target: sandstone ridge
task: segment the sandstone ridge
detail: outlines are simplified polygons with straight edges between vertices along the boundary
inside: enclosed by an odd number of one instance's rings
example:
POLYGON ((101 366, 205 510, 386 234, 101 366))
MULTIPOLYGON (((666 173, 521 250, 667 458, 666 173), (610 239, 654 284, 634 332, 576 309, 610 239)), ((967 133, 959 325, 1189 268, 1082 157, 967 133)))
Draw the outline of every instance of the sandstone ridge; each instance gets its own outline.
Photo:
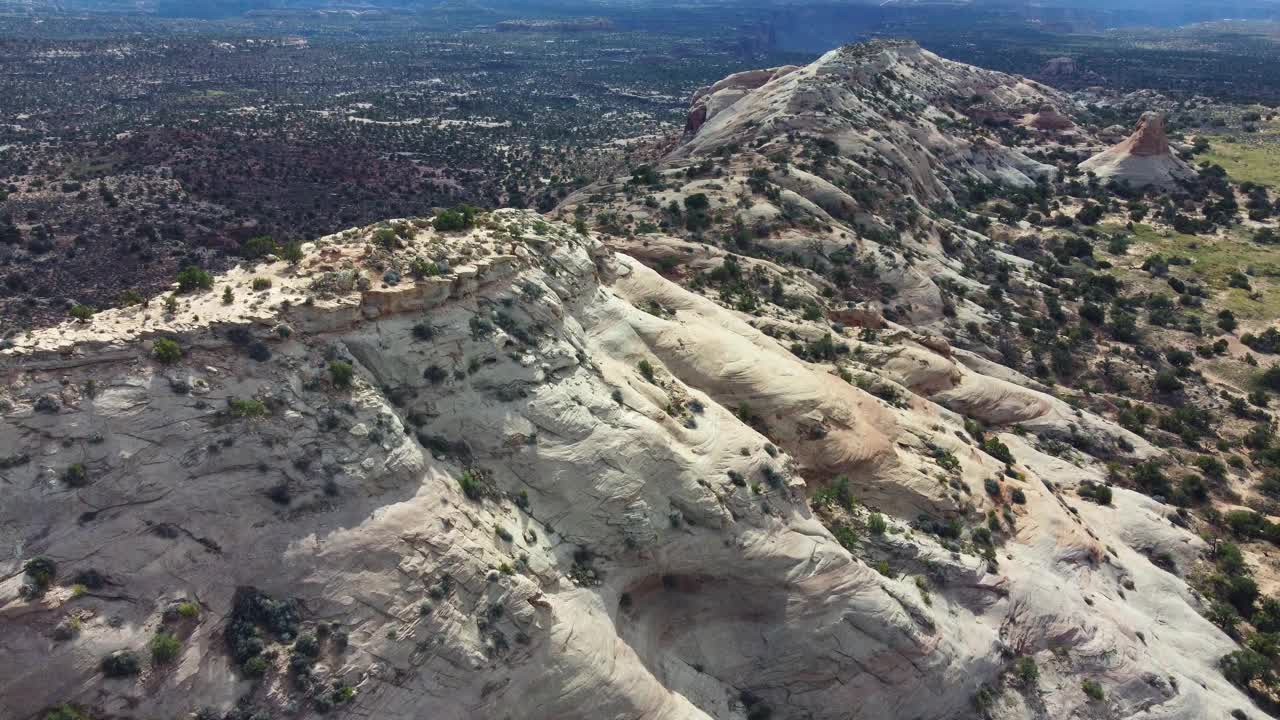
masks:
POLYGON ((1200 718, 1250 704, 1213 666, 1233 642, 1196 613, 1197 601, 1175 569, 1203 547, 1149 499, 1117 488, 1114 506, 1071 508, 1058 492, 1101 471, 1064 464, 1010 431, 1016 423, 1043 433, 1087 432, 1118 453, 1152 453, 1142 440, 891 321, 874 334, 838 340, 884 370, 858 383, 801 358, 750 318, 678 285, 591 234, 523 211, 496 211, 463 232, 441 232, 419 219, 354 230, 307 245, 299 263, 272 262, 214 278, 211 289, 121 310, 36 333, 3 353, 0 537, 16 554, 0 566, 0 652, 14 670, 0 675, 0 716, 28 719, 61 702, 77 702, 104 717, 175 717, 205 709, 317 718, 326 709, 395 720, 516 716, 524 718, 951 718, 1003 689, 994 717, 1054 718, 1095 713, 1080 679, 1102 680, 1110 718, 1200 718), (990 508, 1002 529, 999 557, 948 539, 946 529, 990 508), (1014 458, 1006 467, 949 406, 986 418, 1014 458), (139 674, 102 672, 104 659, 123 650, 137 654, 139 674), (33 556, 51 559, 57 570, 41 588, 21 568, 33 556), (173 658, 149 658, 148 645, 161 633, 180 642, 173 658), (1038 686, 1028 686, 1012 669, 1020 657, 1039 664, 1038 686), (1151 547, 1173 558, 1173 572, 1151 563, 1151 547), (833 530, 815 516, 817 506, 842 518, 833 530), (161 339, 177 341, 180 358, 156 350, 161 339))

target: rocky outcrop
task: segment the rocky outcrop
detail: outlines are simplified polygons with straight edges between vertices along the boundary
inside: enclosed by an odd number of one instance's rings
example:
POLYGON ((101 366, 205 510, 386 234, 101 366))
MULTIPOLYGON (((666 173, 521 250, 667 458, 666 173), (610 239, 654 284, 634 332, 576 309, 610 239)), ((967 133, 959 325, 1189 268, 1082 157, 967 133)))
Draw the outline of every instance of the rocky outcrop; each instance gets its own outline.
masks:
POLYGON ((1176 187, 1179 182, 1195 177, 1196 172, 1190 165, 1173 154, 1169 146, 1164 127, 1163 117, 1157 113, 1148 112, 1140 119, 1133 134, 1120 143, 1093 156, 1081 163, 1079 167, 1083 171, 1092 173, 1101 179, 1124 183, 1136 188, 1147 187, 1169 188, 1176 187))
POLYGON ((831 141, 852 175, 892 182, 926 202, 949 197, 949 182, 963 178, 1029 184, 1037 177, 1054 173, 1053 168, 1028 159, 1015 149, 974 143, 939 126, 941 106, 979 94, 1004 107, 1039 106, 1048 101, 1069 106, 1070 100, 1050 89, 1024 79, 947 61, 911 42, 881 41, 833 50, 804 68, 784 67, 734 75, 695 95, 687 130, 695 134, 674 153, 677 158, 713 153, 716 148, 749 142, 778 141, 795 132, 831 141), (935 109, 922 114, 914 103, 935 109))
MULTIPOLYGON (((790 454, 818 518, 839 537, 844 526, 830 514, 830 492, 845 478, 853 495, 893 521, 911 525, 917 541, 937 519, 986 518, 1001 540, 983 577, 955 565, 940 571, 976 625, 1001 627, 1002 654, 1013 658, 1027 649, 1050 680, 1016 692, 1007 675, 977 695, 974 716, 1024 720, 1061 717, 1194 718, 1257 713, 1215 664, 1238 646, 1201 616, 1208 608, 1185 579, 1205 566, 1207 547, 1167 505, 1115 486, 1113 503, 1094 507, 1071 489, 1115 477, 1114 468, 1144 460, 1169 463, 1167 451, 1085 409, 1102 405, 1031 379, 1026 361, 1004 366, 1022 350, 1016 337, 1000 350, 971 326, 1005 338, 1011 315, 993 312, 987 299, 1013 288, 1035 297, 1041 272, 1012 245, 1026 227, 1008 200, 952 202, 952 188, 988 184, 1026 187, 1054 171, 1030 158, 1060 156, 1061 145, 1094 141, 1070 120, 1078 109, 1072 99, 1033 81, 948 62, 907 42, 877 42, 843 48, 778 78, 766 70, 735 83, 726 108, 698 116, 677 148, 644 175, 605 179, 573 195, 557 210, 564 217, 598 217, 620 264, 613 291, 654 318, 633 328, 664 369, 728 407, 790 454), (1187 669, 1171 679, 1156 664, 1133 663, 1116 677, 1111 659, 1136 655, 1168 658, 1151 643, 1156 635, 1187 669), (1010 467, 986 476, 968 463, 986 463, 992 452, 1013 459, 1010 467), (1084 680, 1109 686, 1101 704, 1082 699, 1084 680), (1043 133, 993 130, 1020 119, 1043 133), (974 270, 977 264, 1003 267, 1007 281, 974 270), (1047 656, 1094 659, 1057 667, 1047 656), (1021 497, 1007 516, 1000 498, 1021 497), (773 354, 778 342, 789 347, 791 359, 773 354), (983 493, 964 490, 978 479, 983 493)), ((886 537, 852 553, 896 567, 934 554, 901 547, 886 537)), ((935 717, 927 710, 895 704, 877 711, 888 717, 935 717)), ((789 705, 786 716, 830 713, 789 705)), ((1138 138, 1133 149, 1149 153, 1151 138, 1138 138)), ((966 707, 939 717, 969 717, 966 707)), ((843 712, 868 714, 864 703, 843 712)))
POLYGON ((693 96, 685 127, 686 133, 696 133, 704 123, 720 112, 730 107, 749 92, 755 90, 769 82, 796 70, 796 66, 787 65, 768 69, 748 71, 733 74, 710 86, 700 88, 693 96))
POLYGON ((1024 125, 1038 130, 1058 133, 1074 129, 1075 125, 1073 120, 1059 112, 1055 107, 1048 105, 1033 114, 1025 116, 1022 121, 1024 125))
POLYGON ((517 715, 531 720, 596 717, 730 720, 744 717, 951 718, 990 688, 1009 688, 993 712, 1001 718, 1066 717, 1092 710, 1078 679, 1103 681, 1112 717, 1201 718, 1209 711, 1249 705, 1212 667, 1232 641, 1198 615, 1186 585, 1134 549, 1155 541, 1196 554, 1203 543, 1167 521, 1156 504, 1118 490, 1115 507, 1073 513, 1055 491, 1078 472, 1009 434, 1010 472, 967 434, 961 418, 933 401, 1046 431, 1070 422, 1089 434, 1124 433, 1105 421, 964 366, 942 340, 885 327, 876 338, 842 339, 885 370, 876 382, 919 390, 893 403, 804 359, 736 314, 569 227, 526 212, 500 211, 466 233, 439 233, 424 223, 396 222, 399 247, 389 251, 369 227, 310 244, 297 267, 278 262, 221 276, 209 292, 180 297, 173 313, 134 307, 36 333, 3 353, 0 535, 14 554, 0 563, 0 716, 26 719, 57 703, 75 702, 99 717, 176 717, 207 708, 315 718, 330 707, 391 720, 517 715), (935 522, 958 528, 999 508, 1005 515, 998 561, 934 533, 935 522), (837 536, 816 517, 805 496, 838 476, 848 477, 847 529, 837 536), (1020 656, 1039 662, 1041 688, 1024 692, 1008 668, 1020 656), (158 338, 176 339, 183 355, 156 360, 158 338), (23 570, 34 557, 55 564, 44 581, 23 570), (157 635, 178 642, 170 657, 149 649, 157 635), (271 288, 251 290, 251 278, 270 278, 271 288))

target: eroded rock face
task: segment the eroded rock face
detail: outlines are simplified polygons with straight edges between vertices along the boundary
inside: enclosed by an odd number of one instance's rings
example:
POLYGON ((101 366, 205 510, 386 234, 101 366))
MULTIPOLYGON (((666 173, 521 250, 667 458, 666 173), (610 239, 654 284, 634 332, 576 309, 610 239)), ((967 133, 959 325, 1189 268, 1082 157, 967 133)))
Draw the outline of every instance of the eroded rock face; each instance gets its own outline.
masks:
POLYGON ((696 133, 707 120, 731 106, 738 100, 751 91, 761 87, 771 81, 784 76, 796 70, 797 66, 786 65, 767 69, 747 71, 733 74, 712 85, 700 89, 693 95, 685 129, 686 133, 696 133))
POLYGON ((4 352, 0 534, 12 551, 0 568, 0 715, 24 718, 59 702, 77 702, 103 717, 170 717, 242 703, 263 712, 313 718, 331 703, 358 715, 401 720, 424 717, 728 719, 756 716, 831 718, 950 718, 967 711, 982 686, 1007 688, 992 713, 1005 718, 1066 717, 1096 710, 1079 689, 1081 677, 1102 679, 1113 717, 1195 718, 1249 704, 1212 666, 1232 642, 1199 616, 1185 583, 1141 554, 1153 542, 1199 552, 1200 540, 1169 523, 1158 504, 1118 489, 1115 506, 1072 513, 1055 490, 1078 471, 1008 435, 1012 472, 968 435, 952 404, 1049 432, 1072 423, 1100 436, 1125 432, 1087 413, 1067 412, 1047 396, 964 366, 946 344, 890 327, 868 340, 841 339, 880 364, 905 401, 889 402, 802 359, 747 320, 585 235, 527 212, 499 211, 467 233, 447 234, 404 222, 394 252, 372 243, 373 228, 321 240, 296 268, 280 263, 219 277, 212 292, 182 298, 174 315, 133 307, 39 333, 4 352), (1002 513, 998 558, 929 532, 986 512, 1002 513), (846 518, 835 534, 814 516, 807 497, 840 474, 862 505, 835 498, 846 518), (103 676, 102 659, 125 649, 138 653, 138 675, 103 676), (34 556, 52 559, 57 571, 38 592, 21 567, 34 556), (1021 686, 1009 669, 1023 655, 1040 663, 1040 688, 1021 686), (167 367, 150 355, 158 336, 176 337, 185 354, 167 367), (162 631, 180 642, 175 658, 153 661, 147 645, 162 631), (248 279, 265 275, 273 287, 254 296, 248 279), (395 286, 379 281, 395 267, 406 271, 395 286), (335 363, 349 363, 354 380, 345 386, 335 363), (226 306, 217 298, 229 284, 238 300, 226 306))
POLYGON ((1170 154, 1170 150, 1165 131, 1163 117, 1157 113, 1150 112, 1144 114, 1140 119, 1133 134, 1126 142, 1126 152, 1138 157, 1170 154))

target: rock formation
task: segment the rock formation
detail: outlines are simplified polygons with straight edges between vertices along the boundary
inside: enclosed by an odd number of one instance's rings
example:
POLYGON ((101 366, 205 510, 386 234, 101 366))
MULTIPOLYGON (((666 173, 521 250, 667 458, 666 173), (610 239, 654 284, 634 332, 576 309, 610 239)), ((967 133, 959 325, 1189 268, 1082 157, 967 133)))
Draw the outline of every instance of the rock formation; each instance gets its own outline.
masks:
MULTIPOLYGON (((280 263, 218 279, 212 292, 185 299, 171 316, 139 306, 36 334, 5 353, 6 397, 0 444, 8 450, 0 525, 17 553, 0 587, 0 648, 14 670, 0 678, 0 710, 12 718, 73 699, 116 717, 138 704, 163 717, 242 702, 264 711, 345 703, 381 718, 466 718, 518 711, 520 717, 737 718, 768 708, 781 717, 950 717, 1018 655, 1038 656, 1054 690, 1034 701, 1062 718, 1089 702, 1066 679, 1083 672, 1106 677, 1118 710, 1160 705, 1168 718, 1200 717, 1201 709, 1245 704, 1210 664, 1231 641, 1197 615, 1185 585, 1138 554, 1150 542, 1176 553, 1196 551, 1198 539, 1166 523, 1149 499, 1119 491, 1115 506, 1072 516, 1040 480, 1078 481, 1011 435, 1021 479, 1006 479, 1001 491, 1026 497, 1010 517, 1017 527, 997 564, 947 550, 908 523, 955 512, 952 485, 977 486, 971 500, 991 503, 981 486, 1001 465, 964 437, 957 416, 924 399, 896 408, 798 358, 736 316, 587 237, 526 212, 499 212, 470 234, 449 235, 410 223, 399 225, 403 247, 389 254, 371 243, 372 229, 322 240, 295 267, 280 263), (866 539, 872 560, 850 554, 810 513, 804 487, 836 473, 855 473, 858 498, 886 515, 889 529, 866 539), (57 572, 49 587, 21 593, 23 560, 53 559, 57 572), (102 660, 126 649, 143 658, 141 675, 102 676, 102 660), (181 643, 172 660, 146 660, 148 643, 162 633, 181 643), (154 349, 161 338, 175 338, 186 353, 168 366, 154 349), (418 281, 390 274, 426 258, 433 263, 418 281), (768 437, 731 410, 750 403, 768 437), (249 278, 271 277, 272 288, 253 295, 249 278), (218 298, 224 285, 247 299, 224 305, 218 298), (930 458, 944 450, 957 464, 940 467, 930 458), (873 570, 874 557, 887 559, 893 574, 873 570), (1075 660, 1050 661, 1064 647, 1075 660)), ((907 334, 883 358, 887 377, 999 422, 1077 422, 1048 397, 970 370, 907 334)))
POLYGON ((696 133, 704 123, 748 93, 777 78, 782 77, 798 68, 790 65, 773 68, 736 73, 725 78, 710 86, 699 89, 693 97, 686 124, 686 133, 696 133))
POLYGON ((909 42, 881 41, 833 50, 804 68, 785 67, 735 75, 695 95, 689 128, 697 133, 676 151, 677 156, 691 156, 731 143, 766 139, 781 142, 792 132, 824 137, 846 158, 876 157, 885 161, 882 167, 861 167, 864 174, 893 173, 883 179, 904 183, 906 191, 929 201, 949 196, 948 181, 962 177, 1030 185, 1037 176, 1053 173, 1053 168, 1034 162, 1010 148, 978 146, 937 126, 942 116, 930 111, 958 96, 981 94, 1002 107, 1039 106, 1046 102, 1069 106, 1070 100, 1049 88, 1023 79, 948 61, 909 42))
POLYGON ((1091 172, 1101 179, 1125 183, 1137 188, 1151 186, 1162 188, 1176 187, 1179 181, 1190 179, 1197 175, 1190 165, 1173 154, 1168 143, 1161 114, 1148 112, 1140 119, 1133 134, 1120 143, 1093 156, 1081 163, 1079 167, 1082 171, 1091 172))
POLYGON ((1075 128, 1075 123, 1068 117, 1064 115, 1051 105, 1046 105, 1035 113, 1025 116, 1022 122, 1027 126, 1039 130, 1059 133, 1075 128))
MULTIPOLYGON (((91 709, 95 718, 276 717, 468 718, 701 720, 990 717, 999 720, 1086 717, 1189 720, 1258 712, 1216 665, 1237 644, 1208 620, 1184 576, 1207 546, 1160 502, 1117 486, 1109 504, 1078 503, 1068 492, 1106 477, 1108 461, 1136 462, 1164 452, 1118 425, 1057 397, 1021 373, 950 343, 936 329, 965 321, 1004 322, 971 297, 989 294, 946 249, 991 245, 942 209, 960 182, 1000 181, 1025 188, 1052 170, 980 131, 963 114, 977 95, 1021 113, 1071 101, 1038 83, 945 61, 910 44, 884 42, 838 49, 805 68, 761 71, 699 94, 706 117, 652 173, 607 179, 569 198, 557 212, 568 217, 631 218, 645 229, 600 232, 512 209, 479 215, 468 230, 445 231, 420 218, 355 229, 305 245, 299 262, 272 261, 212 278, 212 287, 35 332, 0 351, 0 538, 13 551, 0 565, 0 717, 33 718, 64 702, 91 709), (724 245, 696 241, 714 219, 724 245), (731 251, 745 236, 756 256, 731 251), (1068 443, 1089 452, 1053 455, 1068 443)), ((1000 254, 1007 272, 1025 281, 1031 262, 1000 254)))
POLYGON ((1040 70, 1040 75, 1048 77, 1067 77, 1076 75, 1078 72, 1078 67, 1076 62, 1073 58, 1067 57, 1058 57, 1050 59, 1043 64, 1040 70))

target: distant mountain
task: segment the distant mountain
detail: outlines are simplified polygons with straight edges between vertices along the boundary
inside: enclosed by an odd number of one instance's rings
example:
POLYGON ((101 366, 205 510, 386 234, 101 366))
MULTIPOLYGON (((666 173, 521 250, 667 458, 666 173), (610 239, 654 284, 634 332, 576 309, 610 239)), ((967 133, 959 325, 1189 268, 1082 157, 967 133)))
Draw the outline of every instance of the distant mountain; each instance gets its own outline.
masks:
MULTIPOLYGON (((1274 18, 1280 15, 1280 0, 985 0, 822 0, 798 3, 791 0, 707 0, 699 5, 765 9, 779 7, 799 18, 821 15, 825 20, 814 28, 821 30, 820 37, 812 37, 813 50, 851 39, 850 31, 903 11, 930 8, 962 13, 993 11, 1049 20, 1090 21, 1099 26, 1155 25, 1168 26, 1227 18, 1274 18)), ((256 11, 290 11, 320 9, 380 10, 422 12, 442 9, 457 4, 451 0, 0 0, 0 11, 16 9, 31 12, 137 12, 172 17, 212 18, 233 17, 256 11)), ((608 15, 612 11, 631 11, 639 7, 689 7, 667 0, 493 0, 484 3, 485 8, 531 14, 608 15)))

